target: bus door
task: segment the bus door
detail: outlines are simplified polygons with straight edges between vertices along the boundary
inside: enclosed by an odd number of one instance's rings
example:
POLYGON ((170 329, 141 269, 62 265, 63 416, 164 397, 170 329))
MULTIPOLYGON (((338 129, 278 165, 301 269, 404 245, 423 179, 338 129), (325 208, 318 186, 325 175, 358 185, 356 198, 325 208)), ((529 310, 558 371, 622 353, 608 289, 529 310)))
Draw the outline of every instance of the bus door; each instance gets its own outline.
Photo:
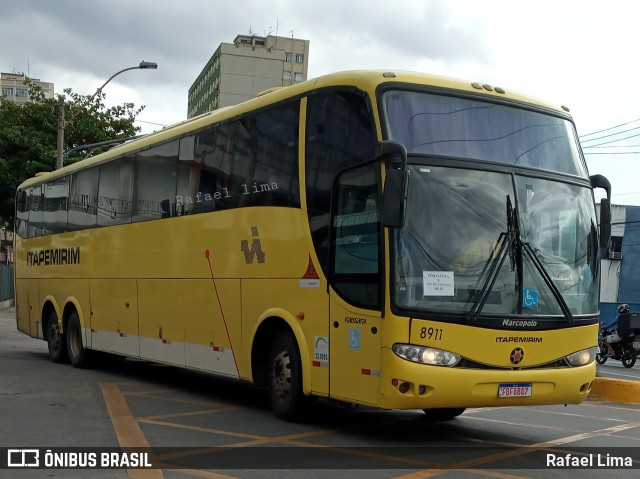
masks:
POLYGON ((379 172, 375 163, 343 172, 336 181, 331 235, 332 241, 330 275, 331 279, 330 298, 330 394, 332 398, 363 403, 376 404, 380 376, 382 319, 381 309, 381 251, 382 243, 379 217, 380 201, 379 172))

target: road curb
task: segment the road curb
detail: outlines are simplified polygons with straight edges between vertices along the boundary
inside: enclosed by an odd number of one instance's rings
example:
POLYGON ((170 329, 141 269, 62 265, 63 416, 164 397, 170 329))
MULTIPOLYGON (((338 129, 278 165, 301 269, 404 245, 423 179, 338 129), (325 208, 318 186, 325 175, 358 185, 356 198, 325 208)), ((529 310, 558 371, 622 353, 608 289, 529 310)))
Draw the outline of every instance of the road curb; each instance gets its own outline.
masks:
POLYGON ((592 384, 591 390, 587 399, 595 399, 630 404, 640 404, 640 381, 621 380, 596 377, 592 384))

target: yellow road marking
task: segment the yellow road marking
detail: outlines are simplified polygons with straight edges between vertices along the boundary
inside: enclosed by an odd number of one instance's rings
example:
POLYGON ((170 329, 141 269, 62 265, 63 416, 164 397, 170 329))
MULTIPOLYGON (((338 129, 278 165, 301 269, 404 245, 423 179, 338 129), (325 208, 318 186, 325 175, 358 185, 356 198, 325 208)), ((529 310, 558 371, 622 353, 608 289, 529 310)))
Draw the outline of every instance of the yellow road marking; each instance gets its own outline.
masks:
MULTIPOLYGON (((132 414, 124 397, 117 384, 104 383, 100 383, 100 385, 116 436, 121 447, 142 448, 149 448, 150 446, 145 436, 141 430, 136 420, 132 414)), ((160 469, 128 469, 127 472, 130 479, 163 479, 164 475, 160 469)))
MULTIPOLYGON (((121 447, 149 447, 148 441, 140 429, 139 423, 205 432, 238 438, 240 442, 219 447, 192 449, 185 451, 163 454, 153 459, 159 467, 190 476, 214 479, 236 479, 228 475, 192 469, 171 469, 176 466, 169 463, 173 459, 199 455, 214 452, 221 452, 226 448, 235 449, 275 443, 311 448, 321 448, 343 454, 393 461, 424 468, 423 470, 399 476, 395 479, 419 479, 433 477, 455 472, 464 472, 499 479, 522 479, 522 476, 475 468, 497 461, 526 454, 534 448, 544 450, 553 450, 558 446, 572 443, 592 437, 617 433, 640 426, 640 422, 627 422, 603 429, 576 434, 554 440, 526 446, 521 444, 501 444, 514 449, 465 460, 451 464, 442 464, 437 462, 369 452, 350 448, 334 447, 303 442, 305 438, 335 433, 345 428, 319 430, 273 437, 175 423, 159 420, 166 419, 211 414, 246 408, 234 406, 224 406, 193 411, 136 418, 132 415, 126 402, 125 396, 145 397, 162 400, 205 405, 212 406, 208 403, 153 396, 151 391, 126 393, 122 392, 116 384, 101 384, 109 412, 121 447)), ((148 478, 163 477, 161 470, 137 470, 133 469, 128 471, 130 478, 148 478), (156 475, 136 475, 150 472, 156 475)), ((479 418, 468 415, 468 419, 501 423, 505 422, 486 418, 479 418)), ((580 417, 581 415, 572 413, 554 412, 554 414, 580 417)), ((477 440, 479 442, 491 444, 491 441, 477 440)), ((559 430, 565 428, 550 428, 559 430)))

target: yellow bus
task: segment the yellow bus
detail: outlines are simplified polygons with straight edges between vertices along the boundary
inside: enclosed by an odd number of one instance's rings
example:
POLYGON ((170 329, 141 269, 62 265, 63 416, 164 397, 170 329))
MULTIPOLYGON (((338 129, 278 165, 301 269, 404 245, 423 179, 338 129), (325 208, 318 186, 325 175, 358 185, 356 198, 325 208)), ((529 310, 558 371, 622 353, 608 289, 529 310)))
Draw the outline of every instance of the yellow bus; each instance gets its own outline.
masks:
POLYGON ((332 74, 264 94, 242 104, 214 111, 127 143, 89 159, 25 181, 17 190, 15 272, 17 329, 47 342, 51 359, 83 368, 95 350, 238 378, 267 388, 276 416, 296 420, 315 397, 387 409, 422 409, 434 419, 452 419, 469 407, 579 403, 588 395, 595 372, 599 303, 599 257, 611 227, 605 198, 599 236, 593 188, 611 189, 604 176, 589 176, 571 117, 565 109, 490 85, 407 72, 357 71, 332 74))

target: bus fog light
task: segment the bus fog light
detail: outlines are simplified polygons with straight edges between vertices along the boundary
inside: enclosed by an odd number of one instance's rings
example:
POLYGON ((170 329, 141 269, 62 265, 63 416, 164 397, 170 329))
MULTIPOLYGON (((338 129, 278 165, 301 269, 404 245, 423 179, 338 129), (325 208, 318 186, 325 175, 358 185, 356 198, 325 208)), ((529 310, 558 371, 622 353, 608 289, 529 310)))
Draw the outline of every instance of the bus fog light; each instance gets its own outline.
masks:
POLYGON ((396 355, 406 360, 417 363, 441 366, 453 366, 459 362, 461 358, 460 355, 450 352, 434 348, 403 344, 395 344, 392 349, 396 355))
POLYGON ((593 347, 588 349, 587 349, 570 354, 565 357, 571 366, 581 366, 589 364, 595 360, 596 353, 597 351, 597 347, 593 347))

